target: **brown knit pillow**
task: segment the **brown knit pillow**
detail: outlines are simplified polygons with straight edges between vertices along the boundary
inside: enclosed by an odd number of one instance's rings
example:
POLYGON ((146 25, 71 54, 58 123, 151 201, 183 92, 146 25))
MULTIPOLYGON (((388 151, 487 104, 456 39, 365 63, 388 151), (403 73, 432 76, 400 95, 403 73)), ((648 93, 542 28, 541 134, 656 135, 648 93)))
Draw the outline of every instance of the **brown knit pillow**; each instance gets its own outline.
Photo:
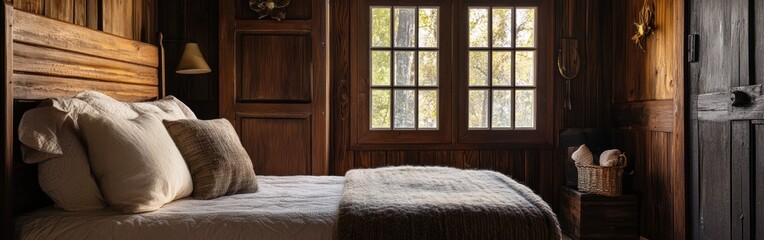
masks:
POLYGON ((211 199, 226 195, 256 192, 258 188, 255 174, 251 160, 243 147, 235 130, 228 120, 224 119, 206 120, 194 120, 163 121, 164 124, 181 153, 187 164, 191 173, 194 187, 192 197, 199 199, 211 199))

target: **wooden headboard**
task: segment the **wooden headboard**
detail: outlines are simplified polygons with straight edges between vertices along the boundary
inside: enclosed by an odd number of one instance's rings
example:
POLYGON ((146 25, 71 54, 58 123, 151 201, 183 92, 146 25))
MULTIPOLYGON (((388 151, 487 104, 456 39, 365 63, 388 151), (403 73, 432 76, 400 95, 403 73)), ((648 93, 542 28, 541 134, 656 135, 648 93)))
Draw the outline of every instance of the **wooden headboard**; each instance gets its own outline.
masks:
POLYGON ((51 200, 41 191, 37 179, 37 166, 22 163, 15 134, 18 122, 23 112, 35 106, 39 100, 56 97, 71 97, 80 91, 91 90, 99 91, 123 101, 142 101, 156 99, 164 95, 163 58, 162 48, 152 45, 124 38, 88 28, 29 13, 14 10, 12 6, 3 3, 4 33, 1 62, 5 80, 1 87, 4 94, 2 109, 5 115, 3 119, 3 136, 2 140, 4 161, 1 178, 3 191, 2 202, 2 232, 0 238, 7 239, 12 236, 14 219, 17 215, 50 204, 51 200))

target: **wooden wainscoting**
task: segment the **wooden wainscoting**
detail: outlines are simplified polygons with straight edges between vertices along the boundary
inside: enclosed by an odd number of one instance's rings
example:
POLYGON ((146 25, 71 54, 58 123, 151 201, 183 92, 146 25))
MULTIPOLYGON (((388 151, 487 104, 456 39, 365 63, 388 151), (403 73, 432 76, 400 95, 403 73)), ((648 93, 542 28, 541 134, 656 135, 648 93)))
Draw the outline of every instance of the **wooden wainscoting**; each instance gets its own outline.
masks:
POLYGON ((325 1, 294 1, 285 8, 287 14, 286 19, 278 21, 267 18, 258 19, 254 11, 249 8, 245 1, 226 0, 219 3, 220 11, 220 115, 232 121, 253 161, 256 173, 264 175, 328 175, 328 119, 327 82, 325 78, 326 40, 325 1))

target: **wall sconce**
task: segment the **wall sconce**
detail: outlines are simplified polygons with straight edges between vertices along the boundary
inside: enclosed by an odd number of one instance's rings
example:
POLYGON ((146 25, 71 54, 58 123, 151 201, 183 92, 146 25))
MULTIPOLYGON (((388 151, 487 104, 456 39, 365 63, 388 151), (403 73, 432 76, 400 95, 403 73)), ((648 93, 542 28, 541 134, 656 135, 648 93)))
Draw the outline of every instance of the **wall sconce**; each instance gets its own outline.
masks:
POLYGON ((179 63, 176 69, 176 73, 181 74, 201 74, 210 73, 211 69, 205 60, 203 56, 197 43, 187 42, 184 48, 183 54, 179 63))

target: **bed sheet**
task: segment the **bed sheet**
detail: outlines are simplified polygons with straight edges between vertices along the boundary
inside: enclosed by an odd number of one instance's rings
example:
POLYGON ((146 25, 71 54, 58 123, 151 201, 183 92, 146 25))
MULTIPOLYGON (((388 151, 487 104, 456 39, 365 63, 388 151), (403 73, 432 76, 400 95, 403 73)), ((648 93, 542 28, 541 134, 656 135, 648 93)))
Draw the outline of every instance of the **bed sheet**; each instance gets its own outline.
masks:
POLYGON ((110 209, 86 212, 70 212, 49 208, 41 209, 20 217, 17 221, 16 235, 20 239, 209 239, 332 239, 338 208, 344 185, 344 177, 336 176, 258 176, 259 191, 255 193, 226 196, 210 200, 198 200, 190 198, 181 199, 167 204, 157 211, 139 214, 126 215, 110 209))

